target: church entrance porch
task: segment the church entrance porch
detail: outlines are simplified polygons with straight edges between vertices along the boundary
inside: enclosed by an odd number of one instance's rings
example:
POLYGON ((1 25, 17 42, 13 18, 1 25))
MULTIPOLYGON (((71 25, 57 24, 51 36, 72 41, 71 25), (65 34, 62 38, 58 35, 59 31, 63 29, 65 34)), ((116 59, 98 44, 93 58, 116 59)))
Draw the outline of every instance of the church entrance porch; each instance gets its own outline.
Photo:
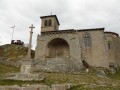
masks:
POLYGON ((70 49, 68 44, 64 39, 58 38, 56 38, 52 40, 48 43, 46 50, 46 58, 69 58, 70 54, 70 49))

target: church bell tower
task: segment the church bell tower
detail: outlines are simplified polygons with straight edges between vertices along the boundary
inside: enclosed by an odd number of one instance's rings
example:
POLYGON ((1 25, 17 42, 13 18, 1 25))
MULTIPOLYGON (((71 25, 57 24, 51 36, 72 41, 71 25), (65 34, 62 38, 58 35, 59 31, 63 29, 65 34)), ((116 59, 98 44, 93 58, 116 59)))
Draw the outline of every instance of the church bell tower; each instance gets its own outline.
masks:
POLYGON ((51 15, 47 16, 43 16, 39 17, 41 18, 41 32, 54 31, 60 30, 59 29, 59 24, 60 26, 58 19, 56 15, 51 15))

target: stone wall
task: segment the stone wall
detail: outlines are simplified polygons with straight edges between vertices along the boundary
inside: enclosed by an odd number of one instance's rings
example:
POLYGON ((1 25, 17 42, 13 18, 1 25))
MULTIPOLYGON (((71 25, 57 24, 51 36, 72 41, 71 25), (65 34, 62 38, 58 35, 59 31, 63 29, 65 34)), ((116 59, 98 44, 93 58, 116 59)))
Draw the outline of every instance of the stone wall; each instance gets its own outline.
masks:
POLYGON ((108 62, 106 52, 106 48, 105 44, 106 46, 105 41, 104 34, 104 30, 94 30, 88 31, 90 30, 86 31, 83 31, 79 32, 79 36, 80 44, 82 49, 81 53, 82 51, 82 58, 86 60, 87 61, 89 65, 99 67, 104 67, 108 68, 109 64, 108 66, 108 62), (83 38, 85 34, 85 33, 89 33, 91 36, 91 47, 84 47, 83 40, 85 38, 83 38))
POLYGON ((113 38, 114 45, 113 43, 114 48, 114 52, 115 60, 116 63, 114 64, 117 64, 120 68, 120 38, 119 37, 117 38, 113 38))
POLYGON ((0 90, 66 90, 71 89, 69 88, 73 85, 69 84, 57 84, 55 85, 51 85, 51 87, 46 85, 38 85, 24 86, 22 87, 18 86, 14 85, 16 86, 0 86, 0 90))
POLYGON ((35 55, 35 59, 45 60, 46 56, 46 49, 49 43, 54 39, 59 38, 63 39, 68 43, 70 50, 70 57, 74 58, 74 59, 79 61, 80 63, 81 61, 81 49, 79 44, 79 40, 78 37, 75 32, 71 33, 58 33, 60 32, 56 33, 50 34, 49 33, 45 35, 38 36, 37 43, 37 45, 35 55))
POLYGON ((120 66, 120 40, 119 36, 115 33, 109 32, 108 34, 106 31, 105 35, 106 41, 106 46, 107 50, 106 48, 109 64, 111 66, 115 67, 117 66, 115 65, 120 66), (110 46, 107 44, 110 43, 110 46))
POLYGON ((51 31, 55 31, 59 29, 59 26, 55 17, 48 17, 46 18, 42 18, 41 28, 41 32, 51 31), (45 26, 44 24, 45 20, 51 20, 52 21, 51 25, 52 24, 51 26, 45 26))
POLYGON ((74 60, 68 59, 67 58, 65 59, 61 58, 63 59, 59 58, 48 58, 45 60, 41 61, 36 65, 34 66, 33 71, 39 72, 43 72, 41 71, 46 72, 59 72, 57 73, 64 72, 80 72, 81 71, 81 67, 79 66, 79 62, 78 62, 74 60))
POLYGON ((91 30, 74 30, 58 31, 42 33, 42 35, 37 37, 37 45, 35 55, 35 59, 44 60, 46 60, 47 56, 47 53, 46 53, 48 49, 47 48, 50 42, 55 39, 60 38, 64 40, 68 43, 70 51, 69 52, 69 58, 75 62, 77 62, 76 65, 77 65, 78 61, 80 64, 82 60, 88 61, 87 62, 90 66, 101 67, 109 68, 109 65, 112 61, 112 63, 116 63, 116 62, 120 63, 119 60, 120 53, 118 48, 120 48, 120 41, 116 35, 116 33, 114 36, 114 33, 106 33, 105 34, 104 29, 98 29, 94 30, 90 29, 91 30), (89 33, 90 34, 91 42, 91 46, 89 47, 85 47, 84 44, 84 38, 85 33, 89 33), (112 49, 108 49, 108 42, 111 41, 112 43, 112 49))
POLYGON ((100 67, 104 67, 109 68, 109 66, 106 53, 106 46, 105 42, 104 31, 100 30, 101 31, 97 31, 91 32, 92 41, 92 45, 93 59, 92 57, 93 61, 92 59, 92 65, 95 66, 100 67))
POLYGON ((106 50, 107 58, 110 65, 110 63, 113 64, 111 63, 116 64, 115 57, 115 52, 114 52, 116 48, 115 47, 115 43, 114 45, 115 42, 113 38, 115 38, 110 34, 105 34, 106 44, 106 50))
MULTIPOLYGON (((63 71, 67 71, 69 71, 65 69, 65 70, 64 69, 64 67, 65 67, 69 68, 67 67, 71 65, 72 68, 72 64, 69 65, 68 65, 69 63, 67 63, 66 65, 66 61, 69 62, 70 59, 71 61, 76 63, 76 65, 74 63, 73 64, 74 64, 73 67, 75 65, 75 67, 77 66, 78 69, 79 67, 79 71, 82 67, 81 53, 81 49, 79 43, 79 39, 75 31, 71 31, 73 32, 68 33, 70 32, 58 32, 44 33, 44 36, 43 34, 40 36, 38 36, 37 41, 37 45, 35 55, 35 59, 40 59, 38 60, 43 61, 45 60, 45 62, 47 58, 47 60, 51 60, 52 62, 51 58, 46 57, 48 56, 48 49, 47 49, 49 45, 51 42, 52 41, 55 39, 62 39, 68 44, 67 48, 69 48, 69 50, 63 48, 64 47, 60 47, 65 51, 67 50, 67 54, 68 52, 69 54, 70 55, 66 54, 68 55, 65 57, 62 57, 60 60, 62 59, 65 60, 63 63, 64 63, 63 66, 65 63, 65 66, 64 65, 63 70, 60 70, 60 72, 63 71)), ((61 62, 59 62, 59 59, 55 59, 57 60, 56 62, 59 64, 54 64, 56 65, 56 67, 60 67, 59 66, 61 62)), ((53 61, 56 60, 54 59, 59 57, 53 57, 53 61)), ((39 66, 39 65, 38 63, 37 67, 40 67, 41 67, 41 65, 39 66)), ((51 70, 56 71, 56 69, 54 68, 54 69, 51 70)), ((48 66, 47 64, 47 68, 50 68, 48 67, 49 65, 48 66)), ((51 66, 51 65, 49 66, 53 67, 55 66, 51 66)), ((50 53, 52 53, 51 51, 50 53)), ((63 55, 65 56, 65 54, 63 55)), ((61 66, 62 68, 62 64, 61 66)))

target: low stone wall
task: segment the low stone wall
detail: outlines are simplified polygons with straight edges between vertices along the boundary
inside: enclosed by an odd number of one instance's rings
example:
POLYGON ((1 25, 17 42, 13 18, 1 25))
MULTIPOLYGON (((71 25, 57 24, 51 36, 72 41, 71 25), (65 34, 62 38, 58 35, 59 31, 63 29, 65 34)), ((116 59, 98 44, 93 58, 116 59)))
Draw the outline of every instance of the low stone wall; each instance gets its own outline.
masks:
POLYGON ((45 85, 38 85, 24 86, 22 87, 18 86, 14 85, 16 86, 0 86, 0 90, 66 90, 71 89, 69 88, 73 85, 71 84, 57 84, 49 86, 45 85))
POLYGON ((42 61, 40 61, 34 66, 33 71, 40 72, 38 71, 43 72, 80 72, 82 67, 81 68, 81 63, 77 62, 78 61, 74 62, 76 60, 72 60, 67 58, 46 58, 46 60, 42 61))

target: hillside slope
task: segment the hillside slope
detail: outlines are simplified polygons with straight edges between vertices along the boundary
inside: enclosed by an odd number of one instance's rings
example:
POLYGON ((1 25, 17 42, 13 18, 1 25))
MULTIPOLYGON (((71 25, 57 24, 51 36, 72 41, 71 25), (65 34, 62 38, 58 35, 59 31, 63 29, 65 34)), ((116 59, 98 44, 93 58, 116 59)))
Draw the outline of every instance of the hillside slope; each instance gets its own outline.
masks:
MULTIPOLYGON (((0 46, 0 57, 3 57, 7 59, 7 60, 11 60, 14 61, 19 60, 25 57, 26 57, 28 49, 28 48, 21 45, 11 44, 8 44, 0 46)), ((33 49, 31 54, 33 59, 34 57, 34 52, 33 49)))
POLYGON ((6 65, 0 63, 0 79, 1 77, 1 76, 6 74, 7 73, 12 73, 20 71, 19 70, 19 68, 14 67, 6 65))
MULTIPOLYGON (((22 81, 6 80, 2 80, 2 79, 6 74, 12 72, 10 73, 19 72, 19 68, 14 67, 7 65, 1 64, 0 62, 0 85, 15 85, 34 84, 46 84, 50 86, 50 85, 55 84, 62 84, 69 83, 74 84, 76 85, 69 90, 120 90, 120 71, 116 72, 115 74, 107 73, 106 72, 106 76, 102 75, 101 70, 103 70, 104 69, 100 69, 90 68, 90 72, 88 73, 86 73, 83 69, 83 72, 78 74, 68 73, 48 73, 43 72, 43 74, 45 77, 46 78, 42 81, 28 81, 24 82, 22 81)), ((26 57, 27 53, 27 48, 23 46, 19 45, 11 44, 5 44, 7 45, 0 46, 0 57, 5 57, 8 59, 6 60, 15 61, 21 59, 25 57, 26 57)), ((34 51, 32 51, 32 58, 34 58, 34 51)))

